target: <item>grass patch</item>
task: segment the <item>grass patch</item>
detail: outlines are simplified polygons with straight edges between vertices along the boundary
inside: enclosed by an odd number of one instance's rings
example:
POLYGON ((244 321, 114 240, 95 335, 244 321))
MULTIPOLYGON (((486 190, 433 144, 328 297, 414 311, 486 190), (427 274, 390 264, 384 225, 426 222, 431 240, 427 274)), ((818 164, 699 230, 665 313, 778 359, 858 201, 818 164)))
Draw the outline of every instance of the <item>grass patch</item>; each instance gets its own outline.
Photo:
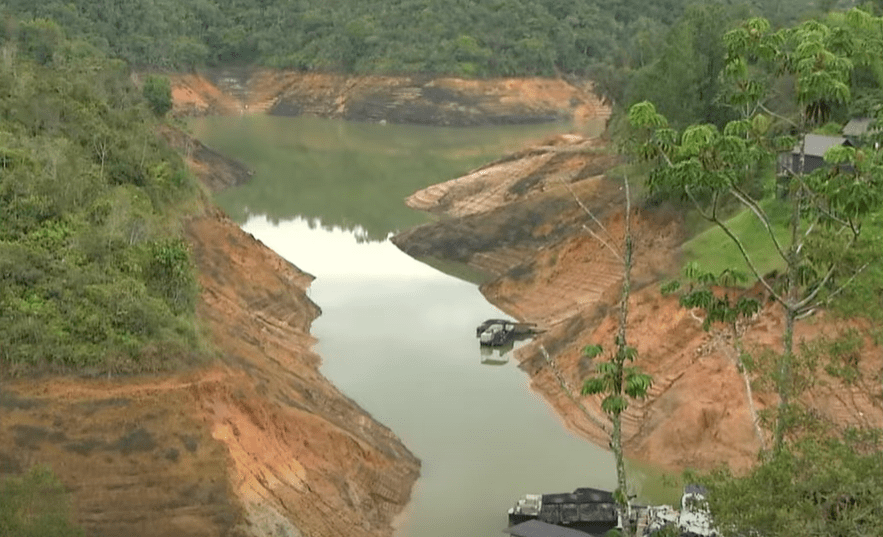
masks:
POLYGON ((69 503, 69 497, 63 485, 48 467, 35 466, 22 476, 5 478, 0 483, 0 536, 22 536, 83 537, 84 531, 73 523, 69 503))
POLYGON ((862 229, 862 246, 865 251, 865 259, 872 260, 841 294, 837 296, 831 306, 831 311, 842 318, 860 317, 872 321, 869 334, 877 344, 883 343, 883 263, 878 262, 880 247, 883 242, 883 213, 879 213, 864 221, 862 229))
MULTIPOLYGON (((682 245, 682 251, 686 262, 696 261, 704 270, 719 273, 728 268, 734 268, 750 274, 750 270, 738 248, 720 227, 715 225, 699 233, 682 245)), ((739 237, 758 271, 762 274, 785 268, 785 263, 779 255, 767 231, 756 216, 749 209, 744 209, 724 222, 738 238, 739 237)), ((761 202, 761 206, 770 218, 776 237, 784 250, 790 243, 788 226, 789 208, 786 203, 772 198, 761 202)), ((754 284, 752 279, 746 285, 754 284)))

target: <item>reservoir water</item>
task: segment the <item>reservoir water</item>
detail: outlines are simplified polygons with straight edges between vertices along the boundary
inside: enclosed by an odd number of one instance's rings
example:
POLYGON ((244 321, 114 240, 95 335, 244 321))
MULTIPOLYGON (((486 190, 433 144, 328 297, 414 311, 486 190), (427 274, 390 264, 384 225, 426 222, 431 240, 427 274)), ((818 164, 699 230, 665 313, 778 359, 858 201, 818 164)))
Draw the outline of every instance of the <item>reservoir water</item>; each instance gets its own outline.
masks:
POLYGON ((561 492, 584 486, 612 489, 616 483, 611 454, 567 432, 549 406, 529 389, 527 377, 508 356, 495 356, 491 366, 479 350, 474 327, 486 318, 504 315, 483 299, 475 284, 450 276, 405 255, 387 240, 390 234, 425 221, 427 216, 404 207, 403 198, 417 189, 464 174, 475 167, 563 128, 558 126, 453 129, 349 123, 329 120, 249 116, 192 120, 191 127, 196 136, 210 146, 249 165, 257 173, 249 184, 220 193, 218 203, 247 230, 296 266, 316 276, 309 293, 324 313, 312 324, 324 376, 399 436, 422 461, 422 472, 409 506, 398 523, 397 537, 492 537, 506 527, 506 510, 524 493, 561 492))

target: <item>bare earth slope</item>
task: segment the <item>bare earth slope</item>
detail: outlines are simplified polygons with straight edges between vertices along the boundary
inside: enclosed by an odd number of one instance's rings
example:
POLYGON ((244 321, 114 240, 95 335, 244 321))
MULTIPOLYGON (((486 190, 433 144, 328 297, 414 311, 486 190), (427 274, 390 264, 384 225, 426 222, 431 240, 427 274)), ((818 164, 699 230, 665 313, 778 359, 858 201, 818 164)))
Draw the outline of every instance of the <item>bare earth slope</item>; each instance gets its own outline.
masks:
MULTIPOLYGON (((488 299, 519 320, 537 323, 548 331, 517 352, 521 367, 531 376, 532 386, 548 400, 572 429, 601 445, 606 445, 608 421, 595 397, 568 398, 541 350, 546 349, 572 393, 578 393, 584 379, 595 370, 591 361, 581 356, 581 348, 594 342, 612 348, 617 316, 615 309, 621 283, 621 262, 585 230, 600 231, 574 199, 576 195, 611 232, 601 237, 612 243, 621 243, 624 224, 624 195, 621 181, 604 176, 615 161, 600 140, 568 135, 553 139, 481 168, 465 176, 421 190, 407 199, 408 206, 438 214, 441 220, 402 233, 392 240, 402 249, 415 257, 435 256, 465 263, 492 276, 481 289, 488 299), (579 409, 579 404, 588 409, 589 417, 579 409)), ((646 402, 633 404, 624 416, 624 446, 629 457, 669 468, 707 468, 724 463, 737 470, 750 467, 765 436, 757 427, 755 411, 776 403, 774 394, 753 392, 749 398, 745 380, 737 369, 733 347, 721 331, 702 332, 700 317, 678 306, 676 298, 660 296, 659 284, 680 271, 679 246, 683 240, 680 213, 668 207, 637 209, 632 216, 636 239, 633 295, 630 305, 629 341, 639 351, 638 365, 653 375, 655 383, 646 402)), ((862 379, 851 386, 822 372, 807 404, 837 427, 853 424, 883 426, 883 408, 877 376, 881 368, 881 351, 868 340, 861 354, 862 379)), ((782 321, 776 308, 770 306, 749 325, 745 341, 749 348, 778 347, 782 321)), ((830 321, 822 314, 801 324, 797 338, 812 339, 822 333, 835 334, 847 324, 830 321)))
POLYGON ((352 76, 250 69, 236 70, 229 69, 198 75, 193 74, 173 76, 174 115, 270 113, 274 115, 340 118, 348 120, 454 126, 529 123, 559 120, 576 121, 604 121, 610 114, 609 108, 592 93, 590 83, 541 78, 472 80, 418 76, 352 76))
MULTIPOLYGON (((404 508, 419 472, 419 462, 393 434, 336 389, 318 372, 319 358, 311 350, 310 323, 321 311, 304 293, 313 277, 299 271, 214 209, 185 224, 203 288, 198 311, 220 356, 212 363, 185 373, 108 379, 38 378, 5 382, 0 390, 0 474, 15 474, 37 463, 50 465, 72 494, 76 518, 90 536, 324 536, 390 536, 392 519, 404 508)), ((228 162, 226 182, 238 182, 249 175, 243 167, 228 162)), ((205 173, 212 162, 192 162, 205 173)))

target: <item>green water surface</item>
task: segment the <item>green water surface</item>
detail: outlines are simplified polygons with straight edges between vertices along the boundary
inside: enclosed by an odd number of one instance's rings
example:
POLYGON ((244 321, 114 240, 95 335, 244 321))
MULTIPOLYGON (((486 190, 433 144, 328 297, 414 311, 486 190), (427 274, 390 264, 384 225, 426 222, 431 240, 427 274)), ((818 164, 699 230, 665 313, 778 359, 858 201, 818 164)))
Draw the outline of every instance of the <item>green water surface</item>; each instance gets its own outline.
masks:
MULTIPOLYGON (((390 234, 427 220, 427 215, 406 208, 402 200, 417 189, 461 175, 531 141, 567 129, 560 125, 522 127, 454 129, 350 123, 327 120, 254 116, 193 120, 192 130, 207 144, 246 163, 256 171, 251 183, 219 194, 219 203, 249 232, 297 266, 315 276, 309 295, 324 311, 311 327, 323 362, 322 373, 381 422, 391 428, 422 461, 422 473, 396 533, 397 537, 488 537, 502 535, 508 509, 524 493, 563 492, 586 486, 609 489, 615 486, 615 472, 610 453, 567 432, 551 408, 529 388, 527 377, 506 354, 489 357, 479 351, 474 328, 486 318, 506 316, 484 300, 476 286, 402 254, 388 239, 390 234)), ((657 498, 658 475, 633 466, 635 481, 657 498)))
POLYGON ((320 222, 326 229, 335 226, 358 231, 371 240, 384 240, 389 233, 426 221, 426 214, 408 209, 403 202, 404 198, 419 189, 463 174, 527 143, 559 132, 566 127, 561 125, 469 128, 448 128, 373 124, 311 118, 287 118, 268 116, 212 117, 194 120, 191 125, 197 137, 229 156, 239 159, 255 170, 257 179, 246 186, 220 193, 217 199, 235 220, 244 223, 252 215, 265 215, 273 223, 297 217, 320 222))

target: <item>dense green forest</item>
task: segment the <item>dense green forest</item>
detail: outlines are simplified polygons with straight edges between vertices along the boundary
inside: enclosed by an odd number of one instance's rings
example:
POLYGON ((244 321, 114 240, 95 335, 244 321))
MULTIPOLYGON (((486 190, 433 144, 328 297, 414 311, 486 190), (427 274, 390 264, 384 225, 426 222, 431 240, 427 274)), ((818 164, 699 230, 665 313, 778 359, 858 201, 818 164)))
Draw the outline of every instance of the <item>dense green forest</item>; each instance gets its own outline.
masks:
MULTIPOLYGON (((188 249, 180 234, 181 217, 199 206, 198 190, 180 157, 158 139, 156 132, 169 105, 167 80, 148 76, 140 86, 133 83, 132 70, 181 69, 237 64, 362 73, 438 73, 474 76, 521 75, 578 75, 596 80, 598 91, 618 106, 651 98, 674 128, 693 127, 676 159, 695 158, 690 146, 721 139, 716 126, 735 125, 724 145, 704 151, 732 151, 732 133, 766 129, 770 118, 739 122, 721 80, 727 54, 723 36, 740 18, 765 14, 776 28, 853 3, 830 0, 781 0, 766 2, 611 1, 517 0, 199 0, 184 2, 169 0, 5 0, 0 31, 0 375, 29 374, 40 370, 107 373, 164 369, 203 354, 193 311, 198 289, 188 249)), ((710 505, 725 535, 877 535, 883 520, 879 433, 860 431, 832 441, 838 430, 826 429, 798 441, 784 434, 774 453, 761 453, 760 465, 742 480, 725 471, 698 477, 711 491, 710 505)), ((772 98, 767 102, 779 117, 810 117, 840 123, 850 116, 874 111, 883 77, 882 55, 862 56, 860 47, 843 47, 843 18, 828 18, 825 46, 844 56, 856 52, 854 68, 841 82, 852 99, 810 100, 772 98)), ((0 527, 14 534, 77 534, 66 522, 63 491, 50 474, 38 469, 27 476, 1 483, 0 527), (27 533, 10 514, 22 505, 48 513, 38 528, 27 533)), ((857 315, 880 310, 879 240, 857 253, 872 258, 854 282, 833 270, 842 265, 824 256, 840 243, 820 234, 827 242, 809 245, 815 262, 859 291, 841 293, 857 315)), ((848 380, 858 373, 854 353, 839 359, 831 346, 828 373, 848 380)), ((879 183, 882 156, 874 150, 870 180, 848 182, 859 199, 872 180, 879 183)), ((834 279, 812 280, 795 265, 795 278, 812 296, 834 279)), ((864 222, 864 237, 881 228, 878 197, 864 222)), ((813 181, 820 188, 838 184, 821 173, 793 180, 813 181)), ((733 159, 705 159, 722 167, 717 176, 730 178, 733 159)), ((770 86, 770 96, 797 87, 785 76, 781 86, 770 86)), ((797 204, 792 223, 799 225, 808 212, 797 204)), ((746 74, 762 73, 761 65, 744 63, 746 74)), ((882 44, 877 25, 865 37, 882 44)), ((880 14, 883 2, 868 3, 868 10, 880 14)), ((800 364, 788 351, 780 364, 800 364)), ((674 130, 662 129, 662 139, 672 143, 674 130)), ((823 34, 812 25, 802 29, 810 36, 823 34)), ((766 202, 773 189, 757 192, 766 202)), ((806 132, 818 125, 800 122, 806 132)), ((785 412, 780 422, 793 426, 785 412)))
POLYGON ((198 191, 181 158, 156 136, 157 118, 154 111, 162 112, 162 82, 143 85, 151 94, 153 105, 132 82, 129 67, 122 61, 109 59, 86 42, 66 39, 58 26, 46 20, 9 25, 0 50, 0 343, 0 372, 13 375, 42 369, 90 372, 141 371, 168 367, 176 357, 192 357, 199 342, 194 315, 197 286, 186 243, 181 239, 180 218, 183 210, 196 208, 198 191))
MULTIPOLYGON (((472 76, 504 76, 568 74, 587 75, 603 67, 636 69, 650 62, 664 43, 667 30, 676 23, 693 0, 366 0, 359 2, 334 0, 119 0, 5 0, 6 15, 27 19, 47 18, 58 22, 72 38, 84 39, 110 56, 126 60, 131 66, 176 69, 234 64, 258 64, 283 68, 363 73, 439 73, 472 76)), ((713 2, 727 12, 741 11, 764 15, 778 24, 787 24, 809 12, 833 6, 835 2, 817 2, 813 0, 741 1, 713 2)))
POLYGON ((183 355, 194 351, 198 339, 192 315, 197 286, 176 218, 186 200, 194 200, 195 188, 179 157, 155 138, 156 119, 169 107, 167 82, 149 76, 140 92, 131 81, 130 70, 181 69, 226 65, 264 65, 309 70, 367 73, 440 73, 473 76, 514 75, 591 75, 601 93, 617 105, 652 97, 675 125, 700 120, 722 123, 733 112, 716 101, 723 51, 720 37, 735 21, 752 13, 766 13, 777 26, 830 9, 837 3, 787 0, 766 3, 718 2, 694 5, 685 0, 591 0, 376 0, 357 2, 314 0, 88 0, 54 1, 8 0, 2 4, 0 83, 0 306, 0 337, 4 342, 0 360, 18 372, 25 364, 102 370, 155 368, 158 354, 183 355))

